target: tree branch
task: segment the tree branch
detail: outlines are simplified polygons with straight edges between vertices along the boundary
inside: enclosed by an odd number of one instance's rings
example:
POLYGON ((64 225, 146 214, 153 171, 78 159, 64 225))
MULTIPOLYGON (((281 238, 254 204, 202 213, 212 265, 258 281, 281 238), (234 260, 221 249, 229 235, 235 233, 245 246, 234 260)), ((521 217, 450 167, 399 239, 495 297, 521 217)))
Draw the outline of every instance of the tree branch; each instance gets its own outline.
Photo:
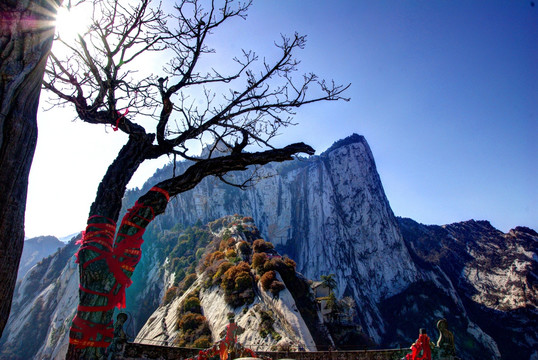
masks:
MULTIPOLYGON (((155 186, 169 192, 170 198, 193 188, 204 178, 210 175, 221 176, 231 171, 246 170, 249 165, 262 165, 272 162, 280 162, 293 159, 293 155, 300 153, 305 153, 311 155, 315 153, 313 148, 303 143, 295 143, 279 149, 268 150, 263 152, 234 154, 226 156, 202 160, 192 165, 181 175, 160 182, 155 186)), ((157 192, 150 191, 139 199, 139 202, 148 206, 152 206, 156 216, 164 212, 167 204, 157 192)))

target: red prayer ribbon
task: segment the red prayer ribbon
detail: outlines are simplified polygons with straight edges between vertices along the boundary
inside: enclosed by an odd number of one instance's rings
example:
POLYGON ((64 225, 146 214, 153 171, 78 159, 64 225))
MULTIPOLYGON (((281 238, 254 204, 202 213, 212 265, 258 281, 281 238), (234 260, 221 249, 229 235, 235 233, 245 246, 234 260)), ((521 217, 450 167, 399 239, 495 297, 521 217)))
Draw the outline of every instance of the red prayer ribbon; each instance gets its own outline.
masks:
POLYGON ((117 111, 118 116, 119 116, 116 122, 115 126, 113 126, 113 131, 117 131, 119 127, 119 123, 122 118, 123 118, 128 114, 129 110, 130 109, 126 108, 123 114, 119 111, 117 111))
MULTIPOLYGON (((94 215, 89 218, 87 228, 83 235, 81 247, 76 255, 79 264, 81 251, 90 250, 98 254, 95 258, 86 261, 81 265, 85 268, 97 261, 105 260, 109 270, 117 281, 108 292, 100 292, 88 289, 80 285, 78 289, 87 293, 107 298, 107 304, 102 306, 90 306, 78 305, 78 311, 85 312, 103 312, 118 308, 125 308, 125 289, 131 285, 132 281, 125 271, 133 272, 141 257, 141 246, 143 242, 142 237, 146 229, 135 223, 137 219, 150 223, 155 216, 154 209, 136 202, 134 207, 128 210, 120 225, 115 246, 113 244, 114 235, 116 230, 116 223, 111 219, 94 215), (149 209, 149 218, 144 217, 140 213, 145 209, 149 209), (105 219, 106 223, 91 222, 95 218, 105 219)), ((89 346, 98 347, 106 347, 111 343, 104 341, 105 337, 113 338, 112 322, 106 325, 95 323, 82 319, 77 315, 73 321, 70 333, 70 342, 78 348, 84 348, 89 346), (82 339, 72 337, 72 333, 82 333, 82 339), (102 341, 97 341, 97 334, 102 334, 102 341)), ((153 191, 159 191, 166 196, 167 192, 161 189, 153 191)))
POLYGON ((150 191, 158 192, 164 195, 167 201, 168 203, 170 199, 170 197, 169 193, 165 190, 155 186, 151 188, 150 191))
POLYGON ((112 322, 106 325, 95 323, 85 320, 81 318, 76 315, 74 319, 72 324, 71 331, 76 331, 84 333, 83 339, 76 339, 70 337, 69 342, 77 347, 81 348, 90 346, 95 347, 108 347, 110 343, 103 341, 92 341, 88 339, 92 338, 96 339, 98 333, 102 334, 104 339, 105 336, 111 338, 113 337, 113 331, 112 322))

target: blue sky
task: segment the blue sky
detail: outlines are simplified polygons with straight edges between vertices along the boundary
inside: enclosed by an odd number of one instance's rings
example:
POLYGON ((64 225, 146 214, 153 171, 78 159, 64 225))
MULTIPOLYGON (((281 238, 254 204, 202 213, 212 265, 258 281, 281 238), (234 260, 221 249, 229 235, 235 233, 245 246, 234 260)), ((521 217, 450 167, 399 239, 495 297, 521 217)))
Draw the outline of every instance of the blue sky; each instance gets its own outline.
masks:
MULTIPOLYGON (((307 47, 296 54, 302 60, 300 72, 314 72, 323 78, 352 84, 347 94, 352 101, 317 104, 299 109, 296 118, 298 125, 285 130, 277 142, 278 146, 301 140, 313 146, 319 154, 334 142, 355 132, 365 136, 371 146, 387 196, 396 215, 410 217, 425 224, 444 224, 471 219, 490 220, 493 225, 504 231, 521 224, 538 230, 538 144, 538 7, 532 7, 530 1, 411 1, 370 1, 267 0, 254 2, 246 21, 233 21, 212 39, 218 52, 217 58, 229 58, 245 47, 269 57, 273 54, 272 45, 283 34, 301 33, 308 36, 307 47)), ((40 136, 30 180, 26 228, 28 237, 43 234, 63 235, 81 230, 99 181, 123 140, 121 136, 77 122, 71 122, 66 112, 50 111, 39 115, 40 136), (49 215, 52 203, 58 203, 59 208, 49 215)), ((139 186, 164 160, 144 167, 133 183, 139 186)))

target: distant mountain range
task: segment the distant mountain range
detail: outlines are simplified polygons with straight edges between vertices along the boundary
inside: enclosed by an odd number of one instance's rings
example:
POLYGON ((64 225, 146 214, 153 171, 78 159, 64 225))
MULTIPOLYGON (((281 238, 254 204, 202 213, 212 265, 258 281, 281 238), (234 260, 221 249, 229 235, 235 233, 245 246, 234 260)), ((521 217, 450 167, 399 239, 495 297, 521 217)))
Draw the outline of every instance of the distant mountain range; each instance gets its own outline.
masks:
MULTIPOLYGON (((156 333, 164 323, 167 330, 180 314, 165 312, 171 302, 182 303, 181 290, 168 291, 180 285, 186 275, 195 271, 197 281, 202 281, 203 273, 180 256, 171 257, 174 249, 183 249, 185 238, 195 224, 201 229, 208 223, 233 214, 251 217, 262 238, 274 244, 276 252, 294 259, 296 271, 307 279, 318 280, 324 275, 334 274, 337 298, 349 297, 356 303, 354 320, 364 337, 383 347, 408 347, 415 339, 420 327, 426 328, 432 338, 437 337, 436 320, 446 318, 455 336, 458 354, 465 359, 519 359, 538 358, 538 329, 537 232, 518 226, 505 235, 485 221, 469 221, 441 226, 426 226, 409 219, 395 217, 385 196, 370 148, 363 137, 355 134, 337 142, 323 154, 280 164, 269 164, 263 168, 263 179, 256 185, 243 191, 212 178, 206 179, 194 189, 173 199, 165 213, 153 221, 146 232, 142 259, 133 276, 134 283, 127 291, 128 312, 133 315, 127 331, 134 335, 144 328, 138 339, 156 333)), ((0 342, 0 359, 54 358, 66 349, 68 325, 76 306, 78 279, 73 257, 76 247, 73 241, 30 271, 18 285, 9 323, 0 342)), ((156 172, 141 191, 129 191, 124 198, 124 208, 130 207, 138 197, 156 183, 172 174, 172 165, 156 172)), ((287 316, 281 316, 276 331, 300 338, 286 325, 287 316)), ((199 261, 209 249, 198 243, 188 248, 199 261)), ((201 292, 197 295, 202 303, 222 292, 216 286, 213 292, 201 292)), ((241 184, 250 173, 233 173, 231 180, 241 184)), ((263 333, 249 338, 262 343, 269 335, 263 333)), ((225 315, 220 314, 217 321, 208 325, 213 331, 225 315)), ((217 319, 216 311, 207 309, 207 318, 217 319)), ((179 162, 175 173, 180 173, 188 164, 179 162)), ((311 335, 316 347, 323 345, 315 334, 311 335)), ((180 334, 170 332, 166 341, 171 341, 180 334)), ((297 307, 303 306, 291 295, 297 307)), ((161 335, 155 341, 165 341, 161 335)), ((306 328, 313 331, 311 322, 306 328)))
POLYGON ((55 253, 60 248, 66 244, 53 236, 41 236, 39 237, 31 238, 25 240, 20 262, 17 278, 20 279, 26 274, 28 270, 41 260, 46 257, 55 253))

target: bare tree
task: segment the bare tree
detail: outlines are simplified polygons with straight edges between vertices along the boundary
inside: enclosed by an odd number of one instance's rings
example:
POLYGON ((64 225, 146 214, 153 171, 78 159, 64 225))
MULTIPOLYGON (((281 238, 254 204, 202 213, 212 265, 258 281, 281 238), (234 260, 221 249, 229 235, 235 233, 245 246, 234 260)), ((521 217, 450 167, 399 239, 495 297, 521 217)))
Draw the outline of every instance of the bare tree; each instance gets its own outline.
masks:
POLYGON ((54 18, 61 0, 2 0, 0 4, 0 280, 0 338, 8 319, 24 240, 24 220, 29 172, 35 149, 37 138, 37 123, 36 119, 40 92, 47 57, 51 47, 54 33, 54 18))
POLYGON ((115 306, 123 306, 125 290, 130 284, 130 278, 141 255, 140 246, 145 228, 155 217, 164 212, 170 197, 193 188, 206 176, 215 175, 228 182, 224 177, 228 172, 274 161, 291 160, 296 153, 314 154, 313 148, 300 142, 278 149, 270 144, 281 128, 291 125, 295 109, 308 103, 344 99, 341 94, 347 87, 321 81, 313 73, 294 78, 299 63, 292 54, 305 46, 305 36, 283 37, 277 47, 279 54, 273 61, 261 60, 252 51, 243 51, 240 57, 233 59, 236 69, 204 69, 200 61, 215 51, 208 44, 208 39, 216 28, 234 18, 244 18, 251 2, 217 1, 184 0, 177 4, 172 15, 166 15, 159 4, 154 6, 147 0, 141 0, 135 5, 106 0, 93 0, 94 19, 89 31, 72 43, 58 39, 68 50, 65 58, 53 53, 43 86, 56 95, 55 105, 73 105, 79 119, 91 124, 103 124, 128 134, 128 139, 102 179, 94 202, 91 207, 86 232, 78 257, 80 268, 80 304, 70 332, 70 346, 67 358, 100 358, 111 340, 112 314, 115 306), (117 226, 123 196, 129 181, 141 163, 162 156, 172 156, 190 160, 194 162, 184 173, 157 184, 137 201, 117 226), (164 63, 162 76, 138 74, 135 69, 147 61, 164 63), (205 157, 193 156, 192 143, 205 143, 210 137, 215 144, 205 157), (228 153, 217 157, 214 152, 217 142, 228 148, 228 153), (260 151, 247 153, 246 147, 260 151))

